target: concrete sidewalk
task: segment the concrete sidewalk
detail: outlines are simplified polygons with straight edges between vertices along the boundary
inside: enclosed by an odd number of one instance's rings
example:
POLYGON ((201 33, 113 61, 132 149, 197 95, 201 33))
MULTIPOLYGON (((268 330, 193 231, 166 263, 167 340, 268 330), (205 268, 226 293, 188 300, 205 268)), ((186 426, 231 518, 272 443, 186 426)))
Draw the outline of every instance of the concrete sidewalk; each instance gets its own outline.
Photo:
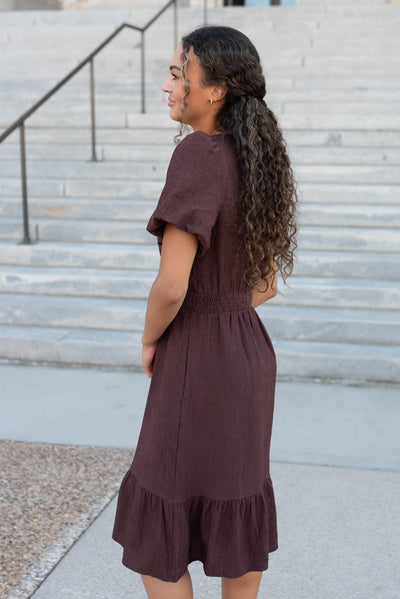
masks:
MULTIPOLYGON (((271 450, 271 476, 274 484, 278 516, 279 550, 270 555, 270 566, 263 576, 259 597, 279 599, 399 599, 400 519, 399 495, 400 485, 400 387, 367 387, 311 382, 278 382, 277 387, 271 450)), ((138 438, 150 379, 142 372, 113 371, 0 364, 1 389, 0 406, 0 439, 134 449, 138 438)), ((34 599, 116 598, 145 599, 146 595, 139 575, 121 565, 122 548, 110 537, 117 499, 116 495, 55 566, 33 595, 34 599)), ((194 562, 188 566, 193 578, 194 597, 219 598, 220 578, 205 577, 201 562, 194 562)))
MULTIPOLYGON (((141 426, 150 380, 144 372, 115 371, 95 369, 0 364, 0 439, 8 439, 135 449, 141 426)), ((400 386, 354 386, 342 384, 325 384, 317 382, 277 382, 271 449, 271 461, 400 471, 400 386)))
MULTIPOLYGON (((271 472, 277 502, 279 549, 270 555, 269 568, 263 575, 259 595, 263 599, 398 599, 400 585, 398 564, 400 556, 399 545, 400 532, 398 496, 400 481, 400 473, 272 463, 271 472)), ((35 599, 146 599, 146 594, 139 574, 129 570, 121 564, 122 548, 110 538, 116 506, 115 498, 60 562, 33 595, 35 599)), ((220 595, 220 578, 205 576, 201 562, 197 561, 188 566, 193 581, 194 597, 198 599, 218 599, 220 595)))

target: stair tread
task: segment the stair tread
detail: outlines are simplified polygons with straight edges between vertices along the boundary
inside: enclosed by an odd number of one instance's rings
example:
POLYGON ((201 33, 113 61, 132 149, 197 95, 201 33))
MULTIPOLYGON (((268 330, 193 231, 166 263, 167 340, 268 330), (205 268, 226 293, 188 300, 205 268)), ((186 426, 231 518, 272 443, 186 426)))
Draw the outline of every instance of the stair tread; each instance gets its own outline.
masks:
MULTIPOLYGON (((27 274, 33 277, 37 276, 50 275, 53 277, 61 276, 84 277, 119 277, 131 279, 136 278, 145 279, 149 277, 153 277, 158 273, 156 269, 118 269, 104 268, 98 269, 78 267, 80 268, 70 267, 49 267, 25 265, 2 265, 0 273, 3 276, 15 276, 27 274)), ((321 277, 312 277, 296 276, 291 280, 295 281, 296 286, 321 286, 331 288, 345 287, 370 288, 380 289, 384 286, 398 290, 400 285, 397 281, 385 280, 353 279, 351 278, 347 279, 336 277, 327 278, 321 277)), ((281 289, 286 292, 290 292, 291 283, 284 287, 282 282, 281 289)))
MULTIPOLYGON (((134 339, 140 340, 143 332, 102 329, 76 329, 52 327, 44 327, 24 325, 0 325, 0 338, 21 339, 26 338, 38 340, 53 340, 67 342, 71 340, 96 341, 106 344, 108 340, 115 340, 130 343, 134 339)), ((334 354, 354 357, 356 353, 365 357, 376 357, 378 350, 381 358, 398 361, 400 365, 400 358, 395 346, 389 346, 377 344, 354 344, 330 342, 304 341, 276 339, 273 346, 280 352, 291 353, 294 349, 303 355, 334 354)))
MULTIPOLYGON (((323 321, 328 320, 352 321, 364 323, 379 322, 385 323, 400 324, 400 311, 376 309, 366 309, 331 307, 290 306, 274 304, 266 301, 266 305, 260 305, 255 308, 258 314, 267 320, 271 318, 288 318, 307 319, 323 321)), ((11 294, 0 294, 0 306, 15 308, 33 306, 43 308, 59 306, 66 310, 72 310, 81 309, 89 311, 95 309, 126 310, 129 312, 133 310, 145 310, 147 305, 147 299, 135 298, 114 298, 110 299, 98 297, 45 296, 33 294, 11 294)))
MULTIPOLYGON (((36 223, 40 223, 44 225, 71 226, 69 225, 92 227, 105 226, 111 228, 120 228, 121 226, 129 228, 133 226, 142 227, 148 221, 148 217, 141 219, 135 219, 125 220, 127 219, 104 220, 100 218, 91 220, 79 218, 65 218, 61 219, 36 216, 30 216, 30 224, 36 223)), ((302 231, 315 232, 320 232, 322 229, 326 234, 336 235, 353 230, 359 233, 373 234, 379 232, 381 232, 387 235, 391 233, 395 234, 399 233, 400 227, 393 226, 389 227, 377 226, 373 228, 369 226, 340 225, 330 226, 332 225, 322 223, 319 225, 312 224, 308 225, 299 223, 302 231)), ((0 224, 11 223, 21 225, 21 217, 7 217, 0 217, 0 224)), ((154 209, 156 206, 156 202, 154 202, 154 209)))

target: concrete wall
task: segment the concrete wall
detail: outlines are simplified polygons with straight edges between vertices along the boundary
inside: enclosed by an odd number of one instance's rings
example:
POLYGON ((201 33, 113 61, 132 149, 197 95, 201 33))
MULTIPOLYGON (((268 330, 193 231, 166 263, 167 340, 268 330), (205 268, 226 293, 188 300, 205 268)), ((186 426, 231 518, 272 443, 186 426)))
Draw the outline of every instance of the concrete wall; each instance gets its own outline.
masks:
POLYGON ((60 3, 56 0, 0 0, 0 11, 25 10, 39 10, 43 9, 47 10, 56 9, 61 9, 60 3))

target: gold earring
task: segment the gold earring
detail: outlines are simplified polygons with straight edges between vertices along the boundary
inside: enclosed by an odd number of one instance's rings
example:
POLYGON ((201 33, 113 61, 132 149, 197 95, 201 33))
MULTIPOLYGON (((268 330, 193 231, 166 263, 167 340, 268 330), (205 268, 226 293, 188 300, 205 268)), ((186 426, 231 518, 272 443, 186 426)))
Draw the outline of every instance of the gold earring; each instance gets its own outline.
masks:
POLYGON ((213 104, 213 100, 211 97, 210 100, 211 106, 213 104))

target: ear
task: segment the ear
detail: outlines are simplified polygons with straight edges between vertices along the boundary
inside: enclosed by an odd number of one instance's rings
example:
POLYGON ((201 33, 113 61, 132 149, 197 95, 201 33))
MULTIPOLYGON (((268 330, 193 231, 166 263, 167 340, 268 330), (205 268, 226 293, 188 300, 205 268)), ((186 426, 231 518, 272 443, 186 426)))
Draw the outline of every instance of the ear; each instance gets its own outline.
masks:
POLYGON ((222 100, 225 96, 227 92, 227 86, 225 82, 221 82, 221 83, 214 87, 211 95, 214 101, 222 100))

